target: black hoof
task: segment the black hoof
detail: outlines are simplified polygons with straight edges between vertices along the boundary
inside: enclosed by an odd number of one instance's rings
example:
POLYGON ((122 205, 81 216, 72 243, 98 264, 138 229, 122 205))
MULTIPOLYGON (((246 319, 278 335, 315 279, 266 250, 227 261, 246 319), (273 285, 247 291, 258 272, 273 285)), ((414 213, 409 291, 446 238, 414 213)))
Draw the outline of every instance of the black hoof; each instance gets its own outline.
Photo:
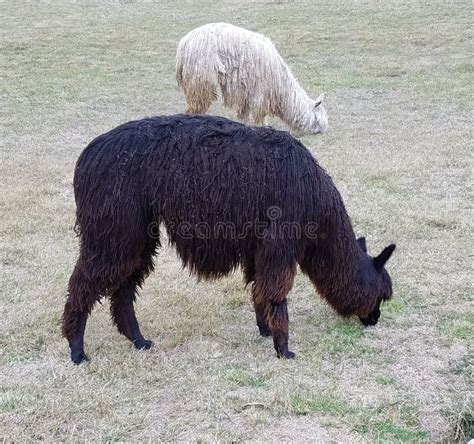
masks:
POLYGON ((85 362, 90 361, 90 360, 83 350, 80 350, 76 351, 71 351, 71 359, 73 363, 77 365, 83 362, 85 362))
POLYGON ((154 345, 153 341, 144 339, 136 339, 138 340, 134 340, 133 343, 135 347, 136 348, 140 350, 143 349, 149 349, 154 346, 154 345))
POLYGON ((258 329, 259 328, 260 335, 263 337, 268 337, 272 335, 270 330, 269 329, 265 327, 260 327, 259 325, 258 329))
POLYGON ((290 359, 294 359, 296 355, 292 352, 290 351, 286 351, 288 352, 281 353, 277 353, 277 357, 280 358, 290 359))

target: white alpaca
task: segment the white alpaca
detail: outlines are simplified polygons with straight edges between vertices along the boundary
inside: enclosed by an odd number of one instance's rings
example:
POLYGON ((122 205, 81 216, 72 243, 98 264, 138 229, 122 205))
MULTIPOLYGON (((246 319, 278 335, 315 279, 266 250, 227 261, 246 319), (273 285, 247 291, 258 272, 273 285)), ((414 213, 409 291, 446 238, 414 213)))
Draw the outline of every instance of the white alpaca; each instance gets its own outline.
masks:
POLYGON ((234 110, 240 120, 248 121, 251 114, 256 125, 262 125, 266 116, 277 116, 286 123, 292 131, 306 133, 322 133, 328 129, 327 114, 323 106, 323 93, 315 100, 310 98, 299 84, 289 68, 277 51, 270 39, 260 34, 226 23, 213 23, 196 28, 183 37, 177 48, 176 76, 178 84, 185 92, 188 113, 204 114, 216 99, 220 90, 225 106, 234 110))

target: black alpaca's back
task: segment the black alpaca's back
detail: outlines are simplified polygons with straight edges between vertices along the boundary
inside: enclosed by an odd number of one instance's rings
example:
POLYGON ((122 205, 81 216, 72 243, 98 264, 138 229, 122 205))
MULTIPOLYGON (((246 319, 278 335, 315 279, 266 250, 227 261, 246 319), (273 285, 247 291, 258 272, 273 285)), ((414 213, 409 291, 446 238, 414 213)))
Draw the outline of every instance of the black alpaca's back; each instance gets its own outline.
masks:
MULTIPOLYGON (((226 274, 253 254, 259 243, 270 237, 272 229, 282 235, 278 227, 285 223, 298 223, 304 228, 308 222, 319 222, 327 208, 341 205, 339 196, 330 179, 303 145, 287 133, 268 128, 254 128, 219 117, 178 115, 167 117, 155 117, 125 124, 95 139, 85 150, 78 161, 74 182, 77 205, 77 222, 80 232, 87 236, 87 227, 104 229, 104 233, 96 232, 102 249, 112 240, 121 243, 130 236, 128 248, 141 249, 144 240, 136 238, 137 233, 147 234, 151 229, 156 236, 158 222, 163 222, 185 265, 202 277, 218 277, 226 274), (113 239, 115 230, 119 238, 113 239)), ((302 234, 298 239, 286 239, 285 248, 295 258, 302 256, 306 240, 302 234)))
MULTIPOLYGON (((80 238, 80 254, 69 282, 68 295, 63 317, 63 332, 70 344, 72 360, 77 363, 85 360, 83 341, 87 317, 96 301, 103 296, 110 296, 112 318, 120 331, 139 348, 150 348, 152 343, 141 334, 133 305, 137 290, 154 267, 153 258, 159 246, 159 226, 164 225, 184 264, 201 277, 216 278, 225 275, 240 265, 247 283, 252 282, 252 296, 258 327, 262 335, 272 335, 277 355, 290 358, 295 355, 288 350, 288 318, 286 298, 292 286, 298 262, 328 302, 343 315, 358 314, 366 324, 377 322, 380 297, 390 297, 391 291, 388 274, 380 274, 368 256, 358 245, 340 196, 330 178, 318 165, 307 149, 289 134, 269 128, 253 128, 219 117, 178 115, 152 118, 127 123, 95 139, 80 156, 75 170, 74 187, 77 209, 77 228, 80 238)), ((376 264, 383 264, 390 255, 390 250, 376 264)))

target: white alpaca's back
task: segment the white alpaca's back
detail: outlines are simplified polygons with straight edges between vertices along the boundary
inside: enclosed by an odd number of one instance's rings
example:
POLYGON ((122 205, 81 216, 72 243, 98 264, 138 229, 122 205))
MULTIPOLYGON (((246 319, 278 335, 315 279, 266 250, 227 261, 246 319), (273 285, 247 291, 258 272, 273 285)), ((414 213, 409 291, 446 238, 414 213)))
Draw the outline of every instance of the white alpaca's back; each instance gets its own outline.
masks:
POLYGON ((235 111, 240 119, 246 121, 252 116, 256 124, 262 124, 266 115, 278 116, 286 122, 291 129, 299 131, 322 132, 327 128, 327 117, 323 106, 310 99, 298 83, 270 40, 264 36, 226 23, 216 23, 205 25, 195 29, 182 38, 178 46, 177 53, 176 75, 179 86, 184 90, 188 106, 187 113, 205 113, 220 91, 225 105, 235 111))

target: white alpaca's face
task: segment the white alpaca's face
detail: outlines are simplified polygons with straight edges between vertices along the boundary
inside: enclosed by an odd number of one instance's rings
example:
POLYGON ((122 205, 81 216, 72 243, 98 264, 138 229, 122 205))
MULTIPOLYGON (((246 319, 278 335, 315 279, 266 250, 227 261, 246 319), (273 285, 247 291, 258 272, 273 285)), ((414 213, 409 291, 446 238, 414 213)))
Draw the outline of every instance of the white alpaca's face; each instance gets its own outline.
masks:
POLYGON ((327 131, 329 127, 328 119, 326 111, 323 105, 324 95, 325 94, 321 94, 315 101, 313 109, 314 115, 314 120, 311 126, 311 132, 316 133, 323 133, 327 131))

